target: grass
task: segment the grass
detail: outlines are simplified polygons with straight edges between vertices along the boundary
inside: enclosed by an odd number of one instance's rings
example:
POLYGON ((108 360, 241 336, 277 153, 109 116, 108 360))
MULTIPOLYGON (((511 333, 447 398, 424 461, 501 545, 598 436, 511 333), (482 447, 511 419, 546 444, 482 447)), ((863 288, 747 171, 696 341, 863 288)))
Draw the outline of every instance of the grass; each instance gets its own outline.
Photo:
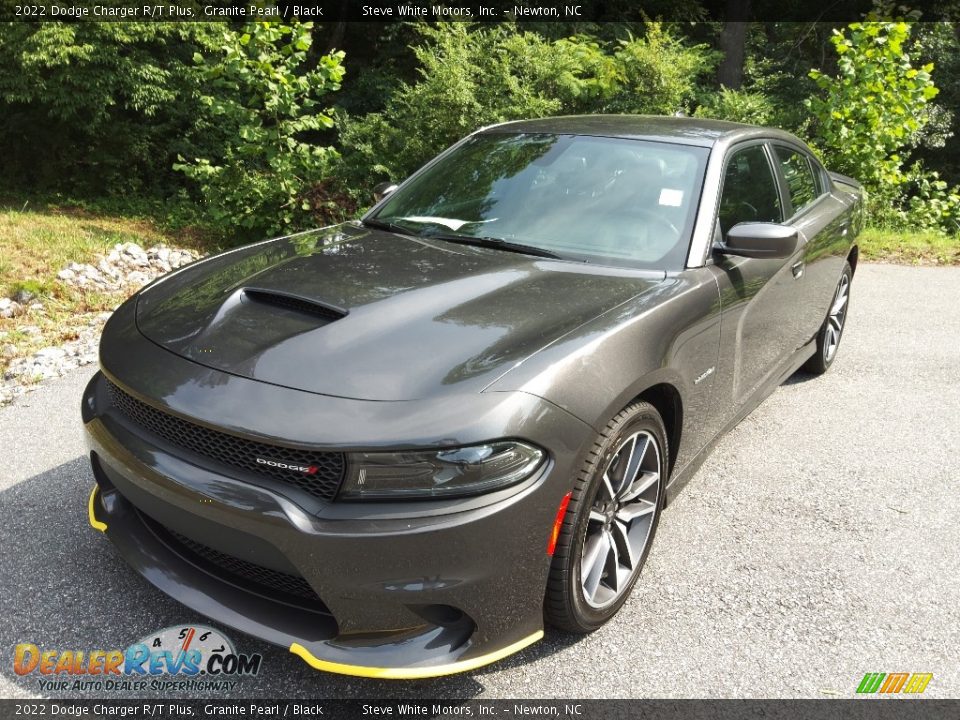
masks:
POLYGON ((111 310, 124 299, 121 294, 77 289, 57 279, 57 273, 72 262, 93 263, 118 243, 134 242, 144 247, 163 244, 173 247, 194 249, 206 253, 216 249, 217 242, 208 234, 190 230, 176 232, 161 230, 150 220, 101 215, 77 209, 51 207, 40 210, 26 210, 0 207, 0 298, 12 296, 22 289, 32 292, 43 305, 43 310, 31 310, 18 317, 0 320, 0 374, 13 358, 25 355, 42 347, 76 339, 78 330, 96 313, 111 310))
POLYGON ((919 265, 960 265, 960 235, 949 236, 933 232, 907 232, 868 227, 859 235, 858 242, 861 260, 919 265))

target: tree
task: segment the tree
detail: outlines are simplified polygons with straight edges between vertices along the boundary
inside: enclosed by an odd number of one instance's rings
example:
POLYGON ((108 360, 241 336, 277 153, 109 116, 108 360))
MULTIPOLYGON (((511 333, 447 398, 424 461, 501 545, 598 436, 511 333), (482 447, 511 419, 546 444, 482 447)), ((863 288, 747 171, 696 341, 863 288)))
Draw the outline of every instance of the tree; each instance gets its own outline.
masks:
POLYGON ((254 22, 239 31, 222 27, 217 50, 208 56, 198 53, 194 57, 202 100, 217 121, 222 144, 214 155, 183 159, 174 166, 199 185, 208 212, 218 222, 247 229, 253 234, 282 232, 307 219, 312 208, 306 193, 312 185, 323 178, 337 151, 315 141, 315 133, 334 127, 332 116, 320 107, 320 97, 338 89, 344 74, 342 51, 322 55, 312 69, 305 69, 311 44, 311 24, 254 22))
POLYGON ((901 223, 924 227, 939 226, 955 232, 960 228, 960 192, 948 190, 946 183, 917 164, 905 168, 905 153, 911 149, 930 120, 930 101, 939 93, 932 78, 933 63, 928 63, 915 68, 908 44, 912 28, 906 21, 851 23, 846 31, 834 30, 832 41, 838 56, 836 77, 817 70, 809 72, 821 91, 806 102, 816 118, 819 144, 831 167, 860 179, 871 194, 871 208, 876 220, 901 223))

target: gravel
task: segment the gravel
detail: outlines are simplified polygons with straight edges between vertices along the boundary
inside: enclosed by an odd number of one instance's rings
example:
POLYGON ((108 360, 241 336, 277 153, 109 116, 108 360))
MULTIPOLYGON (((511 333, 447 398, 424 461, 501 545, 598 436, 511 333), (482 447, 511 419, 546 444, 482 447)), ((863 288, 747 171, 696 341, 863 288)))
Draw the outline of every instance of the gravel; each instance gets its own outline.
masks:
MULTIPOLYGON (((197 259, 199 254, 190 250, 156 246, 145 249, 133 242, 116 244, 107 255, 99 259, 96 265, 72 263, 57 273, 57 278, 67 284, 83 290, 115 294, 120 301, 157 277, 197 259)), ((111 313, 95 314, 72 327, 78 337, 59 346, 42 348, 27 356, 13 359, 0 379, 0 406, 11 402, 17 397, 33 390, 43 381, 58 377, 76 368, 97 362, 97 350, 101 328, 111 313)), ((30 291, 21 289, 11 298, 0 298, 0 318, 20 317, 29 311, 43 313, 43 303, 33 302, 35 295, 30 291)), ((13 358, 17 351, 16 347, 8 342, 0 345, 0 355, 13 358)), ((29 335, 41 334, 41 329, 33 324, 18 327, 19 332, 29 335)))
MULTIPOLYGON (((689 697, 850 697, 865 672, 932 672, 925 697, 960 696, 960 494, 956 491, 960 460, 960 343, 960 269, 862 265, 855 279, 847 332, 834 367, 822 378, 794 375, 721 442, 688 487, 664 515, 650 561, 632 598, 612 623, 584 639, 549 630, 546 639, 510 659, 471 674, 414 683, 386 683, 316 673, 289 653, 229 631, 240 651, 264 653, 261 675, 239 682, 236 697, 500 698, 689 697)), ((107 540, 87 526, 85 505, 92 478, 84 456, 78 410, 80 392, 93 369, 81 367, 0 411, 0 563, 0 696, 39 696, 36 678, 14 676, 10 657, 15 643, 31 641, 49 649, 123 647, 148 633, 177 623, 208 622, 159 593, 122 563, 107 540)))

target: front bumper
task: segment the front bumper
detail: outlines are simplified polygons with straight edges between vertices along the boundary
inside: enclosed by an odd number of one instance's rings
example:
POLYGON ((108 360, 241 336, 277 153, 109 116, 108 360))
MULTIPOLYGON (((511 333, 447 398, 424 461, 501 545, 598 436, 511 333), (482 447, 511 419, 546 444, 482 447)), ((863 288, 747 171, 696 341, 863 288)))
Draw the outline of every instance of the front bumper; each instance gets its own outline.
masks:
MULTIPOLYGON (((550 560, 545 551, 560 500, 569 489, 570 469, 590 429, 564 412, 527 395, 521 402, 537 408, 508 414, 516 419, 536 414, 539 427, 553 438, 550 461, 532 478, 518 486, 479 498, 411 503, 336 503, 308 511, 278 490, 237 480, 184 460, 175 451, 131 430, 112 416, 104 388, 107 379, 98 372, 84 396, 85 427, 96 484, 87 507, 91 525, 107 534, 125 560, 159 589, 191 608, 235 629, 289 649, 317 669, 366 677, 421 678, 467 671, 509 655, 543 637, 542 606, 550 560)), ((505 427, 499 436, 517 435, 505 427)))

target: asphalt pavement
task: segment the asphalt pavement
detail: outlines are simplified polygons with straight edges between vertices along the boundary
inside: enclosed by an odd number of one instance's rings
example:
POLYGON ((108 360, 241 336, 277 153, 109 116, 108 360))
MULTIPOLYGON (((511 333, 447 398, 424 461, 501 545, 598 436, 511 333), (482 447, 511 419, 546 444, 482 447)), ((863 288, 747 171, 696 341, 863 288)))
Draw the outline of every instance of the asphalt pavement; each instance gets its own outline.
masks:
MULTIPOLYGON (((215 697, 438 698, 781 697, 851 697, 865 672, 933 672, 925 697, 960 697, 960 268, 919 268, 863 264, 855 277, 847 329, 834 368, 821 378, 795 374, 721 442, 681 496, 664 514, 649 562, 631 599, 613 622, 589 637, 575 638, 548 628, 545 639, 505 661, 465 675, 417 682, 374 681, 315 672, 290 653, 228 630, 240 652, 263 652, 262 672, 215 697)), ((40 692, 36 675, 18 677, 13 671, 13 646, 26 641, 51 649, 121 648, 162 627, 195 622, 220 627, 167 598, 123 564, 105 537, 88 526, 85 506, 92 483, 81 436, 78 398, 92 371, 85 369, 50 383, 0 411, 0 697, 84 697, 83 692, 40 692)))

